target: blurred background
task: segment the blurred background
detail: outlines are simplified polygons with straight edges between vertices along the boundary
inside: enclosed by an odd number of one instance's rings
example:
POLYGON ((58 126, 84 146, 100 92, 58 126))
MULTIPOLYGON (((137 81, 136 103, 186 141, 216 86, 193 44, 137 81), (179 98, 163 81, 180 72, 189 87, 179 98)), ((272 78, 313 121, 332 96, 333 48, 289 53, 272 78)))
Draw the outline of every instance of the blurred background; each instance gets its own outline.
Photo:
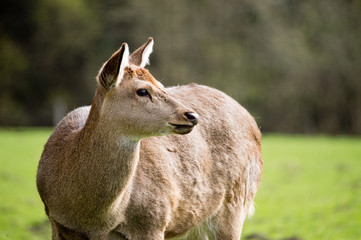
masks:
POLYGON ((126 41, 133 51, 151 36, 155 39, 154 51, 151 56, 149 70, 164 85, 169 86, 194 82, 212 86, 225 92, 240 102, 255 118, 262 131, 262 154, 264 161, 263 179, 256 197, 256 215, 245 222, 242 240, 320 240, 361 239, 361 19, 361 0, 137 0, 13 0, 0 2, 0 240, 45 240, 51 238, 50 225, 35 186, 37 167, 43 147, 53 128, 66 113, 80 106, 91 104, 96 86, 95 77, 103 63, 126 41))
POLYGON ((103 62, 126 41, 133 51, 151 36, 156 40, 149 68, 152 74, 166 86, 195 82, 212 86, 222 90, 236 99, 252 113, 263 132, 350 134, 361 134, 361 0, 224 0, 184 0, 180 1, 116 0, 13 0, 0 2, 0 126, 50 126, 56 124, 65 113, 81 105, 90 105, 96 86, 95 77, 103 62))

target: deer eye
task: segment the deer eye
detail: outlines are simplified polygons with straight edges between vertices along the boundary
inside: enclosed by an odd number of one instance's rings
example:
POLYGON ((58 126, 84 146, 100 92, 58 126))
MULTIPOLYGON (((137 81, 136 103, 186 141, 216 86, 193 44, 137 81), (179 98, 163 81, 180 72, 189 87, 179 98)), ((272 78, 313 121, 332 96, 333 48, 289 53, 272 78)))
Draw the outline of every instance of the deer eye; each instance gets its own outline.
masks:
POLYGON ((137 95, 140 96, 144 97, 145 96, 149 96, 149 92, 145 89, 138 89, 136 92, 137 95))

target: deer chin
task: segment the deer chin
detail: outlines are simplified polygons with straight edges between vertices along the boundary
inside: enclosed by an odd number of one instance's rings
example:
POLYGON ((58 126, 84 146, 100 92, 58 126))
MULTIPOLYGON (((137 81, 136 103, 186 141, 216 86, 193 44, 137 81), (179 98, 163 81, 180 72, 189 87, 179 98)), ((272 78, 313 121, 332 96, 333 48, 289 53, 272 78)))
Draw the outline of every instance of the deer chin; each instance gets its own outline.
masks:
POLYGON ((191 132, 193 130, 194 124, 179 124, 171 123, 167 123, 167 124, 171 129, 172 132, 176 134, 187 134, 191 132))

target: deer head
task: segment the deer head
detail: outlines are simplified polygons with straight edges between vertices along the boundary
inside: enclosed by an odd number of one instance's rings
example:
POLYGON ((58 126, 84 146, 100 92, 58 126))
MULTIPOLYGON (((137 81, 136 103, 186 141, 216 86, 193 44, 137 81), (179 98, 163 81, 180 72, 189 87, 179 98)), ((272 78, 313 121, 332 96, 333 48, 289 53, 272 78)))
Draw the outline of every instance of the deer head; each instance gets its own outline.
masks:
POLYGON ((98 83, 98 87, 104 92, 102 105, 100 111, 100 121, 107 126, 109 130, 138 139, 151 136, 171 134, 186 134, 192 131, 193 127, 198 123, 198 115, 168 94, 162 84, 153 77, 145 67, 149 62, 149 55, 151 54, 154 42, 151 37, 147 42, 130 55, 128 45, 124 42, 118 51, 113 54, 108 61, 105 62, 97 77, 98 83))

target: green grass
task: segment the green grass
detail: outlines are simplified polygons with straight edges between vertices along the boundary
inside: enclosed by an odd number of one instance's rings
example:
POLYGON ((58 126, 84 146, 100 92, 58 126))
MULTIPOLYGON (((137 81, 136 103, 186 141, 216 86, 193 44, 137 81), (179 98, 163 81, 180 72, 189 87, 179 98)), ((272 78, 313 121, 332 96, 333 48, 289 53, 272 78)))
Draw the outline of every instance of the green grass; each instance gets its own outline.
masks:
POLYGON ((253 218, 247 220, 244 226, 243 238, 252 234, 257 234, 272 239, 281 239, 293 237, 300 239, 351 240, 361 240, 361 138, 335 137, 293 136, 264 136, 263 143, 264 173, 260 188, 256 197, 256 212, 253 218))
POLYGON ((37 192, 35 182, 37 166, 44 144, 49 136, 50 131, 41 129, 33 130, 20 129, 16 130, 6 130, 2 129, 0 132, 0 239, 35 239, 50 239, 50 226, 47 221, 43 205, 37 192))
MULTIPOLYGON (((256 213, 251 219, 247 219, 244 226, 243 239, 255 234, 273 240, 285 239, 292 237, 305 240, 361 239, 361 138, 337 137, 265 135, 263 141, 264 173, 260 188, 256 198, 256 213)), ((50 226, 45 215, 42 203, 36 190, 35 182, 36 170, 43 146, 52 131, 45 129, 34 129, 12 130, 0 129, 0 239, 50 239, 50 226)))

